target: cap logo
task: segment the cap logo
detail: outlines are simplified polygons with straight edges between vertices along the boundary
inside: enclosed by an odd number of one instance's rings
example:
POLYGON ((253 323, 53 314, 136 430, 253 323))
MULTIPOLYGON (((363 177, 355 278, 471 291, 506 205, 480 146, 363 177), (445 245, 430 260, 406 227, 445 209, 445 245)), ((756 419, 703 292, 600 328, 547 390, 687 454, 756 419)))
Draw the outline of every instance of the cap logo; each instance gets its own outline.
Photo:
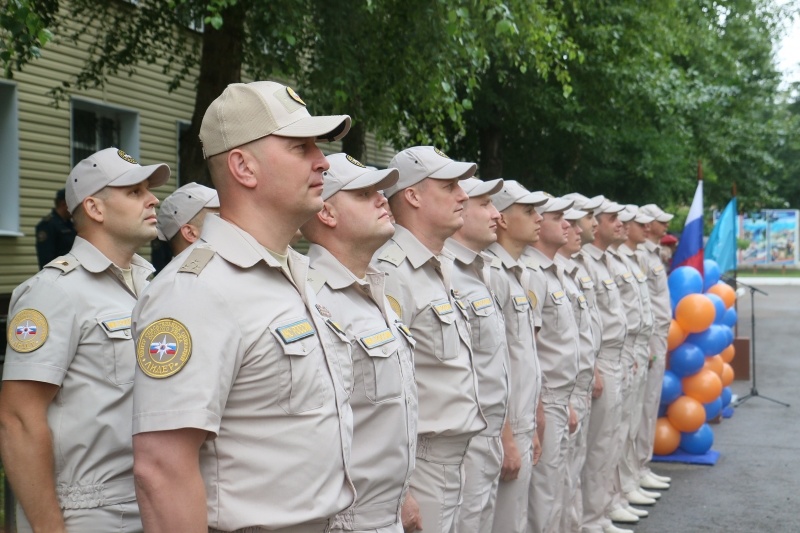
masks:
POLYGON ((553 198, 555 197, 551 194, 546 192, 543 192, 544 195, 549 198, 553 198))
POLYGON ((300 104, 304 106, 306 106, 306 104, 292 88, 287 86, 286 90, 291 99, 300 104))
POLYGON ((434 147, 434 152, 438 155, 444 158, 451 159, 446 154, 437 148, 434 147))
POLYGON ((117 154, 120 158, 129 163, 134 164, 138 164, 138 162, 131 156, 122 150, 120 148, 118 151, 117 149, 117 154))
POLYGON ((348 161, 352 164, 361 168, 366 168, 366 166, 359 161, 354 158, 350 155, 346 155, 347 162, 348 161))

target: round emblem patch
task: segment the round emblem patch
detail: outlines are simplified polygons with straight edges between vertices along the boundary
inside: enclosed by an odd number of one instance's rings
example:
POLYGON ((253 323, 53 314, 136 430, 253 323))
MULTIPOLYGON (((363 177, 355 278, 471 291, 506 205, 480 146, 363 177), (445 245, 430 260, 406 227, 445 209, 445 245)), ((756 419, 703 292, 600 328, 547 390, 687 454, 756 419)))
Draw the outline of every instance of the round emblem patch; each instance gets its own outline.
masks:
POLYGON ((149 325, 142 333, 137 344, 137 361, 140 368, 146 375, 159 379, 174 375, 184 367, 191 355, 192 344, 191 337, 186 327, 180 322, 173 319, 168 318, 158 320, 149 325))
POLYGON ((7 337, 9 346, 15 351, 19 353, 29 353, 34 351, 43 345, 47 338, 49 330, 47 321, 43 314, 36 310, 32 309, 25 309, 18 312, 9 322, 7 337))
POLYGON ((538 299, 533 291, 529 290, 528 293, 528 297, 530 301, 532 307, 536 307, 538 303, 538 299))
POLYGON ((401 307, 399 303, 394 297, 387 295, 386 297, 392 309, 398 316, 398 317, 402 318, 402 311, 401 307))
POLYGON ((306 106, 305 102, 301 99, 297 93, 290 87, 286 87, 287 92, 290 97, 295 101, 300 104, 304 106, 306 106))
POLYGON ((356 159, 349 155, 346 155, 346 159, 352 164, 361 168, 366 168, 366 166, 356 159))
POLYGON ((450 159, 446 154, 437 148, 434 148, 434 152, 438 155, 442 157, 450 159))
POLYGON ((138 162, 131 156, 122 150, 120 148, 117 152, 118 156, 122 159, 129 163, 134 164, 138 164, 138 162))

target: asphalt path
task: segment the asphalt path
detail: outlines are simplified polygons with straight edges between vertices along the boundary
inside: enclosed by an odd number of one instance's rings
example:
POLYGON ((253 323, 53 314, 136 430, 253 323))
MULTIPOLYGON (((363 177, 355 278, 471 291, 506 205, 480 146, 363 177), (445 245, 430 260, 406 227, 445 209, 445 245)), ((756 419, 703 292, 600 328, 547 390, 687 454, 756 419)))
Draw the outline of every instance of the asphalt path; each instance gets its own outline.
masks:
MULTIPOLYGON (((733 417, 713 426, 715 437, 714 449, 720 452, 721 457, 715 466, 657 463, 653 465, 654 472, 672 477, 672 486, 650 510, 650 516, 629 527, 637 533, 696 532, 800 532, 800 397, 797 393, 800 389, 800 286, 779 286, 763 284, 763 289, 770 295, 755 294, 756 338, 756 385, 759 396, 751 398, 736 408, 733 417), (766 396, 791 404, 788 408, 769 401, 766 396)), ((750 292, 738 301, 739 337, 751 337, 750 292)), ((735 381, 732 387, 734 393, 743 398, 751 391, 752 381, 735 381)), ((747 355, 736 353, 737 358, 747 355)))

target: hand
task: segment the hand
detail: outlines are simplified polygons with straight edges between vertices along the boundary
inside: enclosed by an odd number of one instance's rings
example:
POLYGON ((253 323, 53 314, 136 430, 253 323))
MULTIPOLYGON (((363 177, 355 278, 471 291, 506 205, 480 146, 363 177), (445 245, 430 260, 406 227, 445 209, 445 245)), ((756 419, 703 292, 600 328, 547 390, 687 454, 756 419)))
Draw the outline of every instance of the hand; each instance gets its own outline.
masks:
POLYGON ((574 434, 578 427, 578 423, 577 414, 571 405, 569 405, 569 416, 568 423, 569 435, 574 434))
POLYGON ((533 465, 539 464, 538 463, 542 453, 542 447, 538 435, 534 435, 533 444, 533 465))
POLYGON ((634 361, 632 369, 632 374, 633 376, 637 375, 639 367, 638 362, 636 361, 634 361))
POLYGON ((593 383, 592 398, 597 399, 601 397, 603 393, 604 387, 603 379, 601 374, 595 370, 594 382, 593 383))
POLYGON ((522 465, 521 455, 514 439, 511 438, 502 440, 504 453, 500 479, 503 481, 511 481, 517 479, 522 465))
POLYGON ((401 509, 401 519, 403 528, 405 533, 412 533, 418 530, 422 530, 422 521, 418 504, 409 491, 401 509))
POLYGON ((653 365, 654 365, 655 359, 656 356, 651 356, 648 362, 648 369, 652 369, 653 365))

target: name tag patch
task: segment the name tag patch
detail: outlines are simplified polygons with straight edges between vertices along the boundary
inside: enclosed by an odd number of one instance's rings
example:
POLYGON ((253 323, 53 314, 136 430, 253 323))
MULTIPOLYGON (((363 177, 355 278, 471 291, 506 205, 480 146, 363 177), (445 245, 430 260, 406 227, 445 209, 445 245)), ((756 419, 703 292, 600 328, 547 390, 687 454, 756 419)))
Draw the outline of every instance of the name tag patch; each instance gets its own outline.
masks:
POLYGON ((388 343, 396 339, 389 328, 371 335, 359 338, 362 345, 367 349, 371 349, 388 343))
POLYGON ((522 308, 527 307, 531 304, 526 296, 516 296, 513 298, 514 304, 517 308, 522 308))
POLYGON ((636 278, 638 282, 643 283, 647 280, 647 277, 642 273, 640 273, 636 275, 636 278))
POLYGON ((622 274, 622 277, 625 282, 630 283, 632 282, 633 276, 630 272, 626 272, 622 274))
POLYGON ((616 284, 614 280, 612 279, 604 279, 603 282, 604 286, 608 289, 610 289, 616 287, 616 284))
POLYGON ((310 322, 306 319, 297 322, 276 328, 276 331, 279 335, 284 343, 285 344, 289 344, 314 335, 316 331, 310 322))
POLYGON ((101 322, 103 326, 108 332, 112 332, 131 328, 131 316, 126 316, 128 317, 124 317, 103 321, 101 322))
POLYGON ((561 290, 558 290, 550 293, 551 298, 556 305, 562 305, 565 297, 565 293, 561 290))
POLYGON ((471 302, 473 309, 477 311, 492 306, 492 301, 490 297, 486 297, 481 299, 471 302))
POLYGON ((587 299, 584 294, 579 294, 577 299, 581 308, 586 309, 588 305, 587 303, 587 299))
POLYGON ((660 274, 664 269, 663 265, 657 265, 651 269, 654 274, 660 274))
POLYGON ((594 287, 593 282, 591 277, 588 276, 584 276, 580 278, 581 287, 584 289, 590 289, 594 287))
POLYGON ((440 316, 450 314, 454 312, 453 308, 450 302, 446 302, 438 304, 433 304, 432 309, 440 316))

